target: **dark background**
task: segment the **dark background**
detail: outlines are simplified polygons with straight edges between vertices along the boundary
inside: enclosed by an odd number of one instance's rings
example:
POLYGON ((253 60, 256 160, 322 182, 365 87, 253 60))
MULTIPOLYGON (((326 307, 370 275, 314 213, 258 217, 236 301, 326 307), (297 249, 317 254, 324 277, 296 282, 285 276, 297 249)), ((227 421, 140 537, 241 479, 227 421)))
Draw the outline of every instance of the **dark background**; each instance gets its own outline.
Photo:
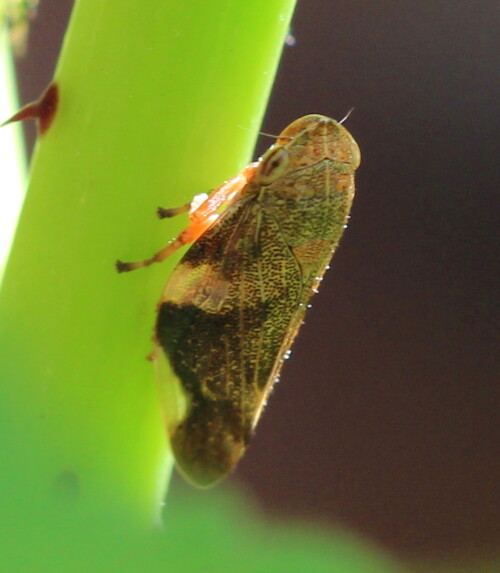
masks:
MULTIPOLYGON (((231 481, 240 483, 269 514, 302 516, 347 526, 393 548, 420 554, 437 551, 484 552, 500 544, 500 479, 498 355, 498 319, 499 265, 498 248, 499 178, 497 136, 499 125, 499 38, 500 10, 497 1, 409 1, 301 0, 298 4, 292 30, 297 45, 286 48, 263 129, 275 134, 296 117, 313 112, 340 118, 352 107, 356 108, 345 124, 359 142, 363 160, 357 176, 357 194, 349 228, 313 306, 247 454, 231 481)), ((19 62, 22 102, 34 99, 49 82, 72 5, 71 0, 44 1, 33 25, 28 56, 19 62)), ((259 152, 270 143, 263 139, 259 152)))

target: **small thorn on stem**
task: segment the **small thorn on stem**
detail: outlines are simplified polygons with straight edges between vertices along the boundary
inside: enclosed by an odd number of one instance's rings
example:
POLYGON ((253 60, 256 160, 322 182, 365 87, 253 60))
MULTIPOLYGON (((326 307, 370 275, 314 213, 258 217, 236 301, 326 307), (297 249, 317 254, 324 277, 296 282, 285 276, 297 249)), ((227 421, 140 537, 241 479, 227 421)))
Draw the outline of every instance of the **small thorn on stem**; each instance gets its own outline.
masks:
POLYGON ((58 105, 59 98, 58 87, 56 83, 51 83, 39 99, 24 106, 10 118, 0 125, 2 127, 11 123, 28 119, 36 119, 40 135, 43 135, 49 128, 55 116, 58 105))

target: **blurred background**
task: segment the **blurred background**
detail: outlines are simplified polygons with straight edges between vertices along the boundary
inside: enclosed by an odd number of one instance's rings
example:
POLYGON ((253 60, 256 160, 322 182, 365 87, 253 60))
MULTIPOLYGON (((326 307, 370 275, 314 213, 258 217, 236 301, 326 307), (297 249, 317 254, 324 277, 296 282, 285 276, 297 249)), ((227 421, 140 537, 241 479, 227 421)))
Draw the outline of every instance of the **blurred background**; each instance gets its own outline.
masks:
MULTIPOLYGON (((247 453, 234 475, 220 489, 238 485, 267 516, 298 517, 347 528, 399 553, 423 556, 449 552, 485 554, 500 546, 500 467, 498 358, 499 226, 499 38, 500 11, 497 2, 408 0, 373 2, 350 0, 299 0, 292 29, 295 45, 286 47, 262 130, 276 134, 292 120, 307 113, 319 113, 340 119, 354 106, 346 125, 361 146, 362 161, 357 178, 357 195, 348 230, 328 272, 247 453)), ((22 102, 34 100, 49 83, 72 6, 72 0, 44 0, 31 29, 28 54, 17 62, 22 102)), ((175 477, 173 495, 189 487, 175 477)), ((28 146, 33 148, 34 128, 27 124, 28 146)), ((269 145, 269 138, 260 138, 257 156, 269 145)), ((208 496, 211 492, 192 492, 196 496, 208 496)))

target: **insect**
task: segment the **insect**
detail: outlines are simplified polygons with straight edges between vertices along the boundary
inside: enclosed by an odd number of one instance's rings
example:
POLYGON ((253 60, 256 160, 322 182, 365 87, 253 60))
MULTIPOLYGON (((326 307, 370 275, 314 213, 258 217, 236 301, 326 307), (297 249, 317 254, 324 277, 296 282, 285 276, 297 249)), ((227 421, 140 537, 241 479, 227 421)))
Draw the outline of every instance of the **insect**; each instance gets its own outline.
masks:
POLYGON ((159 217, 168 217, 190 209, 189 225, 177 238, 149 259, 132 263, 117 262, 118 272, 129 271, 161 261, 185 244, 194 241, 167 281, 159 302, 154 336, 157 350, 164 353, 181 386, 188 405, 184 418, 167 425, 171 443, 178 467, 188 480, 199 486, 209 486, 231 472, 243 454, 303 319, 310 298, 315 293, 346 225, 354 194, 354 173, 360 162, 360 151, 354 139, 340 123, 321 115, 306 115, 290 124, 258 161, 250 164, 239 174, 204 197, 197 196, 191 204, 177 209, 158 209, 159 217))

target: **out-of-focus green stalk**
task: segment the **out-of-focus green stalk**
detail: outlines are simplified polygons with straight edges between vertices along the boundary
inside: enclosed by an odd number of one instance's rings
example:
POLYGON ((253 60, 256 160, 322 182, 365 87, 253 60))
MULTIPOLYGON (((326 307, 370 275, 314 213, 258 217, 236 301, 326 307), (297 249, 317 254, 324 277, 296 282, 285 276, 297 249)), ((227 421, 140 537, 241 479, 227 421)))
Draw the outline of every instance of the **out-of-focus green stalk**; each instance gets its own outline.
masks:
POLYGON ((113 267, 116 259, 132 260, 150 255, 180 231, 186 219, 159 222, 154 215, 157 205, 176 206, 187 202, 193 194, 210 189, 236 173, 249 159, 271 87, 294 4, 294 0, 205 0, 144 2, 140 0, 77 0, 55 76, 61 97, 53 125, 40 140, 35 151, 28 194, 0 295, 0 454, 2 461, 0 503, 19 516, 19 509, 49 507, 59 499, 71 500, 72 511, 92 514, 118 507, 130 522, 151 523, 157 515, 170 467, 152 364, 147 361, 156 301, 175 260, 128 275, 118 275, 113 267))
MULTIPOLYGON (((17 125, 10 129, 0 130, 0 180, 2 184, 0 190, 0 284, 2 279, 5 261, 9 251, 16 223, 24 196, 25 184, 26 162, 22 141, 21 126, 17 125)), ((11 51, 8 44, 7 31, 5 27, 1 25, 1 18, 3 5, 0 0, 0 123, 14 113, 14 106, 17 105, 15 94, 15 79, 11 51)))

